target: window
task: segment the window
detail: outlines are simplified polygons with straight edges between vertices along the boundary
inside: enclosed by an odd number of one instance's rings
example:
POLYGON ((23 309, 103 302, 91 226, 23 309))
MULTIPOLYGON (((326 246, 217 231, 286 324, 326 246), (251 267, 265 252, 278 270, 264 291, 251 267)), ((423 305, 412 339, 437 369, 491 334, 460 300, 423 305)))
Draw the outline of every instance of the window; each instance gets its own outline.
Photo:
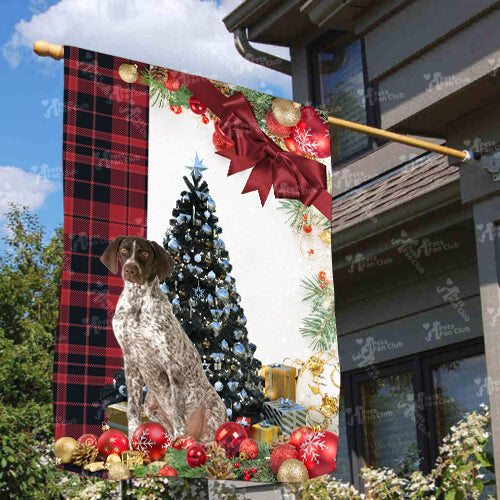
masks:
MULTIPOLYGON (((350 40, 335 32, 321 38, 310 47, 311 64, 313 75, 313 97, 316 105, 324 107, 329 110, 329 114, 344 119, 362 124, 375 125, 376 110, 372 92, 367 89, 363 44, 361 40, 350 40)), ((337 127, 330 127, 330 135, 333 164, 352 159, 373 148, 376 144, 374 139, 369 136, 337 127)))
POLYGON ((481 403, 489 404, 483 340, 476 339, 455 346, 421 353, 402 359, 343 374, 339 421, 340 425, 340 439, 337 460, 337 472, 333 474, 339 480, 352 482, 356 487, 360 488, 359 471, 364 465, 393 468, 398 474, 407 475, 419 469, 426 473, 430 471, 435 462, 442 439, 457 422, 468 412, 478 408, 481 403))

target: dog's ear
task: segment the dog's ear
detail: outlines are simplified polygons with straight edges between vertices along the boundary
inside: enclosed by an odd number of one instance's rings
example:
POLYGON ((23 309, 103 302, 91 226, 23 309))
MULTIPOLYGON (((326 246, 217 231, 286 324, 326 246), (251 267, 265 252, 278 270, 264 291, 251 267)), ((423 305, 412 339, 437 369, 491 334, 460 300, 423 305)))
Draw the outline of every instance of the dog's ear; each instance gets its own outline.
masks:
POLYGON ((122 241, 125 237, 123 236, 119 236, 113 240, 109 245, 100 258, 101 262, 115 275, 118 271, 118 263, 117 254, 119 246, 122 241))
POLYGON ((169 275, 171 274, 174 268, 174 262, 172 258, 168 252, 156 242, 150 241, 152 247, 156 258, 156 264, 157 274, 160 281, 161 281, 169 275))

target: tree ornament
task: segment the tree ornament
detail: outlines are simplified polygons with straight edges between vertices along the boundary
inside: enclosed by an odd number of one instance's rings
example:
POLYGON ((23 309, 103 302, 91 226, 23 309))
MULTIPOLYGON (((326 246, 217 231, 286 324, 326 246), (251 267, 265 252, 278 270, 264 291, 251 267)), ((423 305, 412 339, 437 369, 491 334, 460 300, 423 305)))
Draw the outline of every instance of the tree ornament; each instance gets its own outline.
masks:
POLYGON ((276 447, 271 454, 270 459, 270 467, 274 474, 278 474, 277 473, 280 467, 283 462, 288 459, 299 459, 299 454, 296 449, 292 446, 288 444, 283 444, 276 447))
POLYGON ((108 479, 113 480, 126 480, 130 478, 130 470, 126 464, 121 462, 111 464, 108 470, 108 479))
POLYGON ((165 427, 158 423, 149 421, 140 425, 133 434, 132 441, 132 448, 141 452, 144 453, 145 457, 152 461, 161 459, 165 454, 168 448, 172 447, 172 440, 170 435, 165 427))
POLYGON ((170 105, 170 110, 176 114, 181 114, 182 112, 182 106, 170 105))
POLYGON ((247 432, 241 425, 234 422, 225 422, 216 430, 214 441, 226 450, 226 458, 232 458, 238 456, 241 443, 247 438, 247 432))
POLYGON ((300 460, 296 459, 286 459, 281 465, 278 470, 277 477, 278 482, 303 482, 309 479, 308 471, 304 464, 300 460))
POLYGON ((72 456, 72 461, 76 466, 84 467, 90 463, 94 462, 99 452, 96 446, 79 443, 74 450, 72 456))
POLYGON ((325 281, 327 277, 326 273, 325 271, 321 271, 318 273, 318 277, 320 281, 325 281))
POLYGON ((259 447, 256 441, 250 438, 247 438, 241 442, 239 450, 241 454, 242 452, 246 453, 249 460, 254 460, 258 457, 259 453, 259 447))
POLYGON ((331 155, 330 148, 328 121, 322 118, 314 108, 310 107, 305 107, 301 112, 301 119, 292 129, 291 137, 294 139, 302 153, 313 158, 324 158, 331 155))
POLYGON ((304 232, 308 233, 308 234, 312 232, 312 226, 309 224, 304 224, 303 227, 304 232))
POLYGON ((175 439, 172 444, 172 448, 179 450, 186 449, 190 447, 198 444, 195 439, 187 435, 182 435, 175 439))
POLYGON ((166 465, 164 465, 158 470, 158 475, 168 477, 178 477, 178 475, 177 471, 174 467, 166 465))
POLYGON ((300 156, 304 156, 304 154, 300 148, 297 142, 292 137, 288 137, 284 139, 284 141, 285 145, 288 150, 289 151, 300 156))
POLYGON ((203 115, 202 117, 202 121, 204 124, 208 124, 210 120, 207 116, 203 115))
POLYGON ((55 443, 55 449, 56 465, 63 464, 67 464, 71 462, 73 458, 73 454, 78 444, 78 443, 74 438, 70 437, 63 437, 58 439, 55 443))
POLYGON ((237 476, 232 472, 232 467, 231 463, 220 459, 212 461, 210 465, 205 468, 210 478, 215 479, 233 479, 237 476))
POLYGON ((109 455, 114 453, 119 454, 129 449, 129 442, 127 437, 122 431, 115 429, 107 429, 99 438, 98 442, 98 446, 99 452, 102 457, 106 459, 109 455))
POLYGON ((168 73, 167 69, 159 66, 152 66, 149 73, 151 78, 156 82, 164 82, 168 77, 168 73))
POLYGON ((93 434, 85 434, 81 436, 77 439, 78 444, 83 444, 97 448, 98 438, 93 434))
POLYGON ((84 466, 84 470, 87 470, 91 472, 95 472, 104 470, 105 466, 105 462, 101 461, 97 462, 93 462, 84 466))
POLYGON ((234 142, 230 140, 228 136, 223 133, 219 126, 217 120, 214 124, 215 131, 212 138, 214 146, 215 146, 217 151, 220 151, 234 146, 234 142))
POLYGON ((179 90, 182 86, 181 82, 176 78, 169 73, 166 80, 164 80, 164 86, 169 90, 174 92, 179 90))
POLYGON ((289 443, 289 439, 287 436, 283 435, 279 435, 271 444, 269 449, 272 454, 272 451, 278 446, 284 444, 291 444, 289 443))
POLYGON ((327 229, 323 231, 322 232, 320 236, 320 237, 324 244, 331 245, 331 231, 327 229))
POLYGON ((207 460, 207 454, 204 448, 198 445, 193 445, 187 449, 186 456, 186 460, 189 467, 194 468, 201 467, 206 464, 207 460))
POLYGON ((120 65, 119 70, 119 74, 123 81, 127 83, 133 83, 139 78, 138 68, 136 64, 131 64, 125 63, 120 65))
POLYGON ((108 466, 114 463, 117 463, 122 461, 119 455, 115 453, 113 453, 106 458, 106 463, 108 466))
POLYGON ((274 98, 272 105, 272 111, 276 120, 281 124, 287 127, 292 127, 297 124, 301 117, 300 104, 292 101, 280 98, 274 98))
POLYGON ((295 447, 299 451, 302 444, 307 437, 313 433, 313 431, 311 427, 304 425, 294 429, 291 434, 289 440, 289 444, 295 447))
POLYGON ((210 342, 207 338, 203 338, 205 339, 202 342, 202 346, 206 349, 210 348, 210 342))
POLYGON ((337 435, 329 431, 319 430, 309 435, 303 442, 300 448, 299 458, 304 464, 308 471, 310 479, 336 471, 336 459, 338 439, 337 435))
POLYGON ((290 136, 292 128, 281 124, 275 117, 272 110, 270 108, 266 114, 266 125, 270 132, 275 135, 282 138, 290 136))
POLYGON ((219 445, 214 441, 215 442, 210 442, 206 447, 207 457, 212 460, 215 459, 221 459, 225 458, 225 450, 219 445))
POLYGON ((195 96, 191 95, 188 103, 190 108, 192 112, 199 115, 203 115, 207 110, 207 107, 195 96))

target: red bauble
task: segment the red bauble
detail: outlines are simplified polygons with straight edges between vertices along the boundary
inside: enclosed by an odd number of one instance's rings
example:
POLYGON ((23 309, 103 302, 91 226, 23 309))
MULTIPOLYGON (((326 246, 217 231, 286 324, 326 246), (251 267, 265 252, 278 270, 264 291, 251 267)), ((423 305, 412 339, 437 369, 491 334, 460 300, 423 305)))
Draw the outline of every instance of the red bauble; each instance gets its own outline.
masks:
POLYGON ((284 461, 288 459, 298 459, 299 455, 298 451, 292 446, 288 444, 284 444, 276 446, 272 452, 270 458, 270 467, 274 474, 278 473, 279 468, 284 461))
POLYGON ((239 455, 240 445, 247 437, 247 433, 244 427, 234 422, 224 422, 216 431, 214 439, 217 444, 226 450, 226 457, 231 458, 239 455))
POLYGON ((92 434, 84 434, 77 440, 78 444, 83 444, 89 446, 91 446, 97 448, 98 446, 98 437, 92 434))
POLYGON ((202 115, 207 111, 207 108, 196 96, 192 95, 189 99, 189 106, 190 108, 195 114, 202 115))
POLYGON ((171 447, 172 443, 170 435, 165 427, 158 423, 149 421, 140 425, 133 434, 132 441, 132 448, 135 450, 142 451, 149 460, 154 461, 160 460, 166 453, 167 449, 171 447))
POLYGON ((164 82, 164 87, 171 91, 179 91, 182 85, 180 81, 176 78, 172 76, 168 72, 168 78, 164 82))
POLYGON ((99 452, 102 457, 106 459, 109 455, 114 454, 121 455, 122 452, 129 450, 129 442, 127 437, 122 431, 114 429, 109 429, 104 432, 99 438, 97 444, 99 452))
POLYGON ((318 275, 319 280, 324 281, 326 280, 326 272, 324 271, 320 271, 318 275))
POLYGON ((298 155, 303 156, 305 156, 304 155, 297 142, 291 137, 288 137, 284 139, 285 145, 289 151, 298 155))
POLYGON ((207 453, 203 447, 197 445, 193 445, 187 449, 186 456, 186 460, 189 466, 192 468, 200 467, 206 464, 207 460, 207 453))
POLYGON ((160 476, 173 477, 178 477, 178 475, 177 471, 174 467, 166 465, 164 465, 159 469, 158 473, 160 476))
POLYGON ((299 458, 304 464, 308 471, 310 479, 336 471, 336 456, 337 452, 338 436, 331 432, 322 430, 310 434, 303 442, 300 448, 299 458))
POLYGON ((214 122, 215 131, 213 135, 213 143, 217 151, 221 151, 221 150, 229 148, 233 146, 234 142, 229 139, 229 137, 222 132, 218 124, 218 122, 214 122))
POLYGON ((270 108, 266 114, 266 124, 269 130, 275 135, 279 137, 287 137, 291 135, 292 128, 281 124, 275 117, 271 109, 270 108))
POLYGON ((204 115, 202 118, 202 122, 205 124, 208 124, 210 120, 207 116, 204 115))
POLYGON ((303 442, 309 435, 313 433, 312 428, 308 426, 304 425, 295 429, 290 435, 289 444, 295 447, 299 452, 301 446, 303 442))
POLYGON ((178 437, 174 440, 172 444, 172 448, 179 450, 186 449, 194 445, 198 444, 195 439, 187 435, 183 435, 178 437))
POLYGON ((254 460, 258 457, 259 453, 259 449, 258 445, 256 441, 250 438, 247 438, 241 442, 239 450, 241 452, 239 453, 244 452, 246 453, 249 460, 254 460))
POLYGON ((330 148, 328 122, 322 118, 316 110, 311 107, 306 107, 301 110, 301 119, 292 129, 291 137, 295 140, 299 149, 305 154, 315 158, 324 158, 331 155, 330 148))
POLYGON ((182 113, 182 107, 180 106, 170 105, 170 110, 176 114, 178 114, 182 113))
POLYGON ((303 228, 304 232, 309 233, 313 232, 312 231, 312 226, 310 224, 306 224, 302 226, 304 227, 303 228))

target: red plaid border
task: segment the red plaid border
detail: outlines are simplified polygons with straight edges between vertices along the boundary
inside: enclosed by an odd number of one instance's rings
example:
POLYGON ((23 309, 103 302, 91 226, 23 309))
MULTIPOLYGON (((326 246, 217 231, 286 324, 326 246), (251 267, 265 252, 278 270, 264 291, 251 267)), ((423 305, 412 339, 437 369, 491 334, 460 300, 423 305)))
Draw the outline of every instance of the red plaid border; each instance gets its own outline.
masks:
POLYGON ((100 434, 104 415, 99 400, 100 389, 112 380, 114 371, 122 366, 122 354, 112 332, 111 318, 122 287, 122 279, 110 275, 99 259, 109 242, 119 235, 146 236, 149 96, 148 87, 139 83, 127 84, 119 76, 118 69, 122 63, 136 64, 141 72, 145 64, 82 49, 65 46, 64 85, 63 173, 64 177, 64 251, 58 331, 55 351, 53 385, 55 437, 70 436, 76 438, 85 433, 100 434))

